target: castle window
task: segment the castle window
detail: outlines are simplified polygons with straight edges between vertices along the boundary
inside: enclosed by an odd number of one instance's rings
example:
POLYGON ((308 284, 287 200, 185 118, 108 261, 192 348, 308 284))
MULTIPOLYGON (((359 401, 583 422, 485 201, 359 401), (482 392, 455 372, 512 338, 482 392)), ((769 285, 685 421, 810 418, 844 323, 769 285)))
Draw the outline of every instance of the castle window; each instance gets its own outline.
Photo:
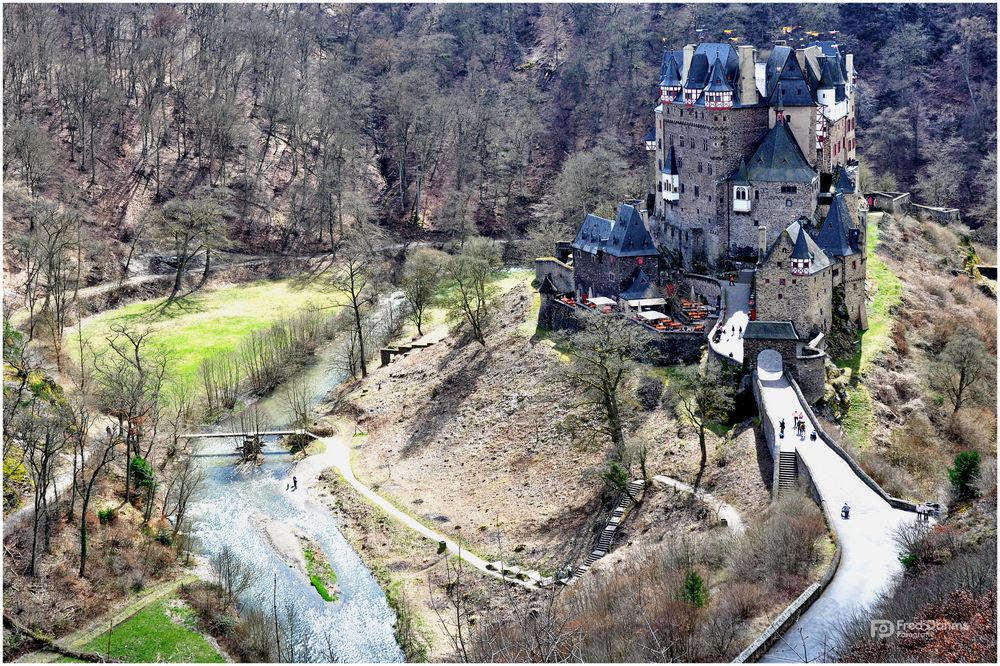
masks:
POLYGON ((704 139, 703 142, 703 149, 704 151, 708 151, 708 143, 707 139, 704 139))
POLYGON ((759 190, 755 190, 755 200, 759 200, 760 198, 760 194, 759 190))
POLYGON ((703 173, 703 164, 702 162, 698 162, 698 164, 697 169, 698 173, 703 173))
POLYGON ((858 261, 854 260, 852 262, 852 269, 856 269, 857 267, 857 262, 858 261))
POLYGON ((783 294, 778 292, 777 297, 779 300, 783 299, 783 294))
POLYGON ((685 185, 683 183, 680 185, 681 193, 684 193, 685 189, 685 185))
POLYGON ((658 167, 661 171, 662 169, 662 159, 658 159, 657 164, 658 162, 658 167))
MULTIPOLYGON (((697 197, 699 196, 699 187, 700 186, 696 185, 694 187, 694 196, 697 197)), ((698 212, 700 213, 700 209, 698 212)))
POLYGON ((779 285, 783 286, 786 284, 786 280, 784 278, 780 278, 779 281, 779 285))
POLYGON ((782 262, 777 262, 777 268, 782 268, 782 262))
POLYGON ((781 186, 781 192, 784 193, 791 193, 793 194, 797 192, 797 187, 793 185, 791 186, 781 186))
POLYGON ((662 182, 661 182, 657 184, 658 186, 658 192, 662 192, 662 182))
POLYGON ((797 284, 797 280, 793 278, 792 280, 792 284, 794 285, 797 284))
POLYGON ((769 278, 765 278, 765 284, 769 284, 770 283, 770 279, 769 278))
POLYGON ((670 146, 674 146, 675 136, 671 133, 669 136, 669 142, 670 146))
POLYGON ((839 274, 839 269, 834 269, 833 272, 833 277, 837 277, 839 274))
POLYGON ((708 166, 708 175, 713 175, 713 168, 711 163, 709 163, 708 166))
POLYGON ((786 199, 786 207, 792 207, 792 200, 790 199, 786 199))
POLYGON ((662 139, 657 139, 658 148, 662 149, 662 139))
POLYGON ((613 280, 614 279, 614 275, 613 272, 609 272, 609 280, 613 280))

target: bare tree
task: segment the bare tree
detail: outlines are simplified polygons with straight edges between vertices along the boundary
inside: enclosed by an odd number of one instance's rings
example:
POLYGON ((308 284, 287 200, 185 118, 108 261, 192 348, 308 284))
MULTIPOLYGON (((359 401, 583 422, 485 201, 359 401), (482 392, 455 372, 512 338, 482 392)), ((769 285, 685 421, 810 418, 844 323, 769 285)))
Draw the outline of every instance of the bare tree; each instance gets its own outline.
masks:
POLYGON ((299 375, 284 383, 281 393, 283 403, 292 414, 293 419, 292 424, 298 428, 304 428, 308 423, 312 397, 309 383, 305 377, 299 375))
POLYGON ((501 266, 499 249, 495 242, 487 239, 475 239, 465 244, 461 252, 450 259, 445 265, 444 276, 448 292, 443 300, 450 319, 454 322, 463 322, 468 325, 475 340, 485 347, 486 341, 486 330, 497 308, 496 295, 497 287, 492 283, 501 266))
POLYGON ((572 360, 568 367, 559 367, 560 376, 582 392, 583 398, 577 405, 590 411, 595 410, 600 414, 596 430, 611 439, 617 456, 620 460, 626 453, 625 423, 628 407, 623 390, 636 365, 635 359, 641 357, 649 345, 649 336, 641 327, 620 314, 609 315, 593 312, 582 314, 583 329, 566 337, 567 351, 572 360))
POLYGON ((337 264, 334 268, 330 280, 331 287, 346 298, 344 306, 351 314, 358 350, 358 357, 362 378, 367 377, 367 353, 363 320, 377 302, 380 291, 379 277, 382 272, 382 267, 377 254, 378 231, 368 225, 360 225, 349 233, 335 254, 337 264))
POLYGON ((697 369, 687 368, 671 385, 671 389, 678 399, 677 408, 681 417, 696 428, 698 432, 701 457, 698 474, 693 485, 696 489, 699 485, 707 463, 707 451, 705 431, 709 422, 723 418, 733 408, 732 389, 718 372, 704 372, 697 369))
POLYGON ((224 606, 234 605, 239 598, 260 580, 261 574, 253 565, 239 558, 228 546, 224 546, 221 551, 210 558, 210 565, 215 582, 223 593, 222 601, 224 606))
POLYGON ((176 537, 185 521, 189 504, 203 486, 206 476, 204 470, 198 467, 193 458, 189 454, 176 468, 167 484, 162 511, 162 516, 173 520, 173 536, 176 537))
POLYGON ((953 407, 953 413, 957 413, 959 409, 973 398, 979 390, 988 384, 995 376, 996 358, 987 352, 985 346, 975 334, 968 331, 962 331, 949 340, 942 353, 934 372, 934 381, 946 396, 953 407))
POLYGON ((444 266, 448 258, 444 253, 428 248, 419 248, 408 257, 403 272, 401 286, 407 302, 409 317, 416 327, 419 335, 423 335, 422 327, 428 309, 434 302, 444 266))
POLYGON ((81 578, 86 576, 86 567, 88 552, 88 543, 87 512, 94 491, 99 481, 106 472, 107 467, 112 464, 120 452, 118 447, 124 441, 119 430, 109 426, 104 436, 96 438, 90 459, 82 463, 82 468, 78 477, 81 498, 80 537, 80 551, 79 574, 81 578))

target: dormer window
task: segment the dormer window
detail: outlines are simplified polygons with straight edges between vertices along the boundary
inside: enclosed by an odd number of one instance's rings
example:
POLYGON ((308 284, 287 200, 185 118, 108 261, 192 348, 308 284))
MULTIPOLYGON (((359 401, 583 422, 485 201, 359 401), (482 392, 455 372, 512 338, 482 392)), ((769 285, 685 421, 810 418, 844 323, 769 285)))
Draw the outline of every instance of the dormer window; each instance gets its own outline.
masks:
POLYGON ((791 262, 790 270, 793 275, 807 275, 810 267, 810 259, 792 259, 791 262))

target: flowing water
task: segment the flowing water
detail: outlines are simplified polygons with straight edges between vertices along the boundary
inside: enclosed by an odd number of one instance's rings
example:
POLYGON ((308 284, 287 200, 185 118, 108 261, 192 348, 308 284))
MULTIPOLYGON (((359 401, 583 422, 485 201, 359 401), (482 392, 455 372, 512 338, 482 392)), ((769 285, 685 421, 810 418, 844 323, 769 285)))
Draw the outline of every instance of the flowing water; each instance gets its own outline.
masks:
MULTIPOLYGON (((193 529, 201 554, 211 557, 227 546, 237 557, 258 567, 264 573, 246 596, 270 613, 277 575, 276 597, 279 617, 288 603, 294 605, 298 615, 295 640, 295 661, 401 662, 405 659, 394 637, 395 616, 373 576, 341 534, 331 514, 313 501, 292 501, 292 491, 285 491, 287 480, 294 472, 292 456, 272 441, 266 445, 262 464, 252 469, 236 468, 233 453, 235 441, 229 438, 206 438, 195 442, 196 459, 207 473, 205 488, 191 509, 193 529), (275 550, 260 524, 267 520, 277 521, 320 543, 337 576, 340 600, 326 603, 301 573, 289 567, 275 550)), ((317 353, 316 361, 305 373, 316 403, 343 380, 343 373, 335 367, 336 344, 329 344, 317 353)), ((279 392, 258 402, 268 429, 283 429, 291 419, 279 392)), ((233 426, 226 421, 216 429, 229 432, 233 426)))

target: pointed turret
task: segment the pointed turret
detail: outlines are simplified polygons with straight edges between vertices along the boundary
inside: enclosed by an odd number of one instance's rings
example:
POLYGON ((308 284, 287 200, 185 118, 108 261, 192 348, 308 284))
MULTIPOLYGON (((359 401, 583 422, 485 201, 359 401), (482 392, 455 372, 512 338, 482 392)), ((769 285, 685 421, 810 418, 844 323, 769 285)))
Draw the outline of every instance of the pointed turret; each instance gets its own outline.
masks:
POLYGON ((857 239, 852 242, 850 214, 842 193, 836 193, 834 197, 826 218, 816 239, 819 246, 831 256, 849 256, 859 251, 857 239))
POLYGON ((705 89, 705 106, 708 108, 714 108, 727 109, 732 107, 733 103, 733 88, 727 79, 725 67, 717 54, 710 72, 708 80, 708 85, 705 89))

